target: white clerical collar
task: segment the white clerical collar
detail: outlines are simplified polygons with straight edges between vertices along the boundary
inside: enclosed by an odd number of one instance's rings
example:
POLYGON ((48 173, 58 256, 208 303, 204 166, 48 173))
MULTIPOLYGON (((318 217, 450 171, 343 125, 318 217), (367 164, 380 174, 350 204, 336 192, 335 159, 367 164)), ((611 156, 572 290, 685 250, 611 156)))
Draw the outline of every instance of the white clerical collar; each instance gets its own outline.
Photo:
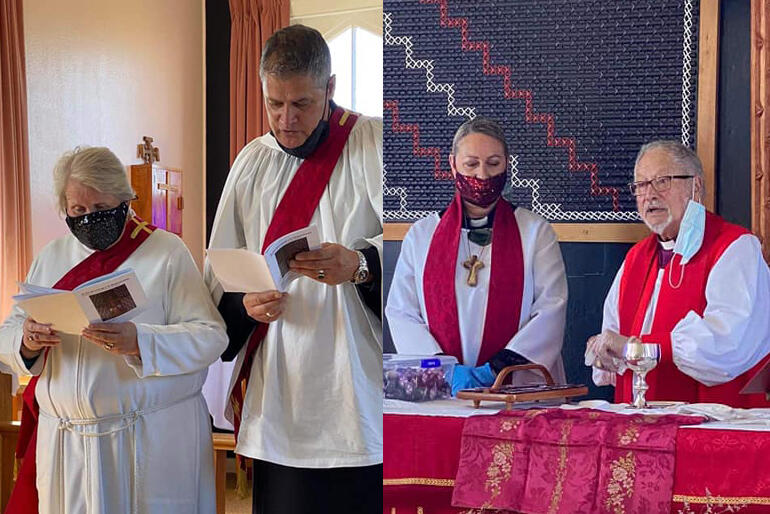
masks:
POLYGON ((664 250, 673 250, 674 246, 675 246, 675 239, 664 241, 659 239, 658 241, 664 250))
POLYGON ((487 225, 488 218, 486 215, 485 217, 477 219, 468 218, 468 222, 471 228, 476 228, 483 227, 487 225))

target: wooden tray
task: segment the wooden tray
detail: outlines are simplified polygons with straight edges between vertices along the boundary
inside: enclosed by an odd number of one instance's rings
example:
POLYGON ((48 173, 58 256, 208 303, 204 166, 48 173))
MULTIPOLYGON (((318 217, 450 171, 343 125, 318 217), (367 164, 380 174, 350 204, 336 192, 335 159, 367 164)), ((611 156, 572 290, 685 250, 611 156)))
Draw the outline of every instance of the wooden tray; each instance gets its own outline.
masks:
POLYGON ((587 386, 570 384, 564 385, 556 385, 550 373, 544 366, 536 364, 526 364, 506 367, 499 372, 493 385, 489 387, 462 390, 457 393, 456 398, 472 400, 475 408, 479 407, 482 401, 504 402, 507 410, 511 410, 513 403, 530 402, 558 398, 565 398, 585 395, 589 392, 587 386), (502 385, 506 378, 515 371, 530 370, 540 371, 544 376, 545 384, 518 386, 502 385))

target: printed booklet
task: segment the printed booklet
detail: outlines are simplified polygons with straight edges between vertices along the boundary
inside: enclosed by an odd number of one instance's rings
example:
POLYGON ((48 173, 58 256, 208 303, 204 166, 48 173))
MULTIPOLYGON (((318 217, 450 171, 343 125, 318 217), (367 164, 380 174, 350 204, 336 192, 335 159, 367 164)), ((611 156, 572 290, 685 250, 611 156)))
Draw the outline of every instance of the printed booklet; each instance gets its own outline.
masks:
POLYGON ((12 297, 18 306, 38 323, 51 323, 54 330, 72 334, 78 334, 91 323, 106 322, 125 322, 136 316, 146 307, 147 301, 145 293, 133 269, 125 269, 98 277, 82 284, 72 291, 67 291, 24 283, 19 283, 20 293, 12 297))
POLYGON ((289 269, 289 262, 298 253, 320 248, 320 237, 316 225, 311 226, 286 234, 269 245, 264 255, 244 249, 208 249, 207 254, 209 262, 215 275, 226 292, 238 292, 242 293, 272 290, 285 291, 290 282, 301 275, 289 269))

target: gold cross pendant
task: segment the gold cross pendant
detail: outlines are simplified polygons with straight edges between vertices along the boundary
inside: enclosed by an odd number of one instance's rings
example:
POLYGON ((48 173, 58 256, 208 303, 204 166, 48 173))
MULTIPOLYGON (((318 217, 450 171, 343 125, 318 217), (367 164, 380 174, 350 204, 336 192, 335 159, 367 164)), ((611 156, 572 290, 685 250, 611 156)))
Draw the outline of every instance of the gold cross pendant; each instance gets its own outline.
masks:
POLYGON ((477 271, 484 267, 484 263, 475 255, 471 255, 469 259, 463 262, 463 267, 469 270, 469 273, 466 281, 469 286, 474 287, 476 286, 478 282, 477 271))

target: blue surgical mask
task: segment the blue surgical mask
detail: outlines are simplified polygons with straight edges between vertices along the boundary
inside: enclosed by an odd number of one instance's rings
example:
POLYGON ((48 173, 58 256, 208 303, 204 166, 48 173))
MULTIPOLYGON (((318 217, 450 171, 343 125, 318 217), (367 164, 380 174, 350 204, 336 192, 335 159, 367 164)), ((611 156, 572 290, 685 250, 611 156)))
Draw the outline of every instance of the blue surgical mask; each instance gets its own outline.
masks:
POLYGON ((687 207, 681 222, 679 232, 674 245, 673 252, 681 256, 680 264, 685 265, 695 255, 702 245, 705 229, 706 211, 704 205, 689 199, 687 207))
MULTIPOLYGON (((669 270, 669 284, 672 288, 676 288, 680 287, 683 279, 684 267, 701 248, 705 232, 706 214, 706 210, 704 205, 695 201, 690 199, 680 224, 680 228, 674 245, 673 252, 680 255, 680 277, 676 286, 671 282, 671 271, 672 265, 669 270)), ((695 185, 693 182, 693 198, 695 185)))

